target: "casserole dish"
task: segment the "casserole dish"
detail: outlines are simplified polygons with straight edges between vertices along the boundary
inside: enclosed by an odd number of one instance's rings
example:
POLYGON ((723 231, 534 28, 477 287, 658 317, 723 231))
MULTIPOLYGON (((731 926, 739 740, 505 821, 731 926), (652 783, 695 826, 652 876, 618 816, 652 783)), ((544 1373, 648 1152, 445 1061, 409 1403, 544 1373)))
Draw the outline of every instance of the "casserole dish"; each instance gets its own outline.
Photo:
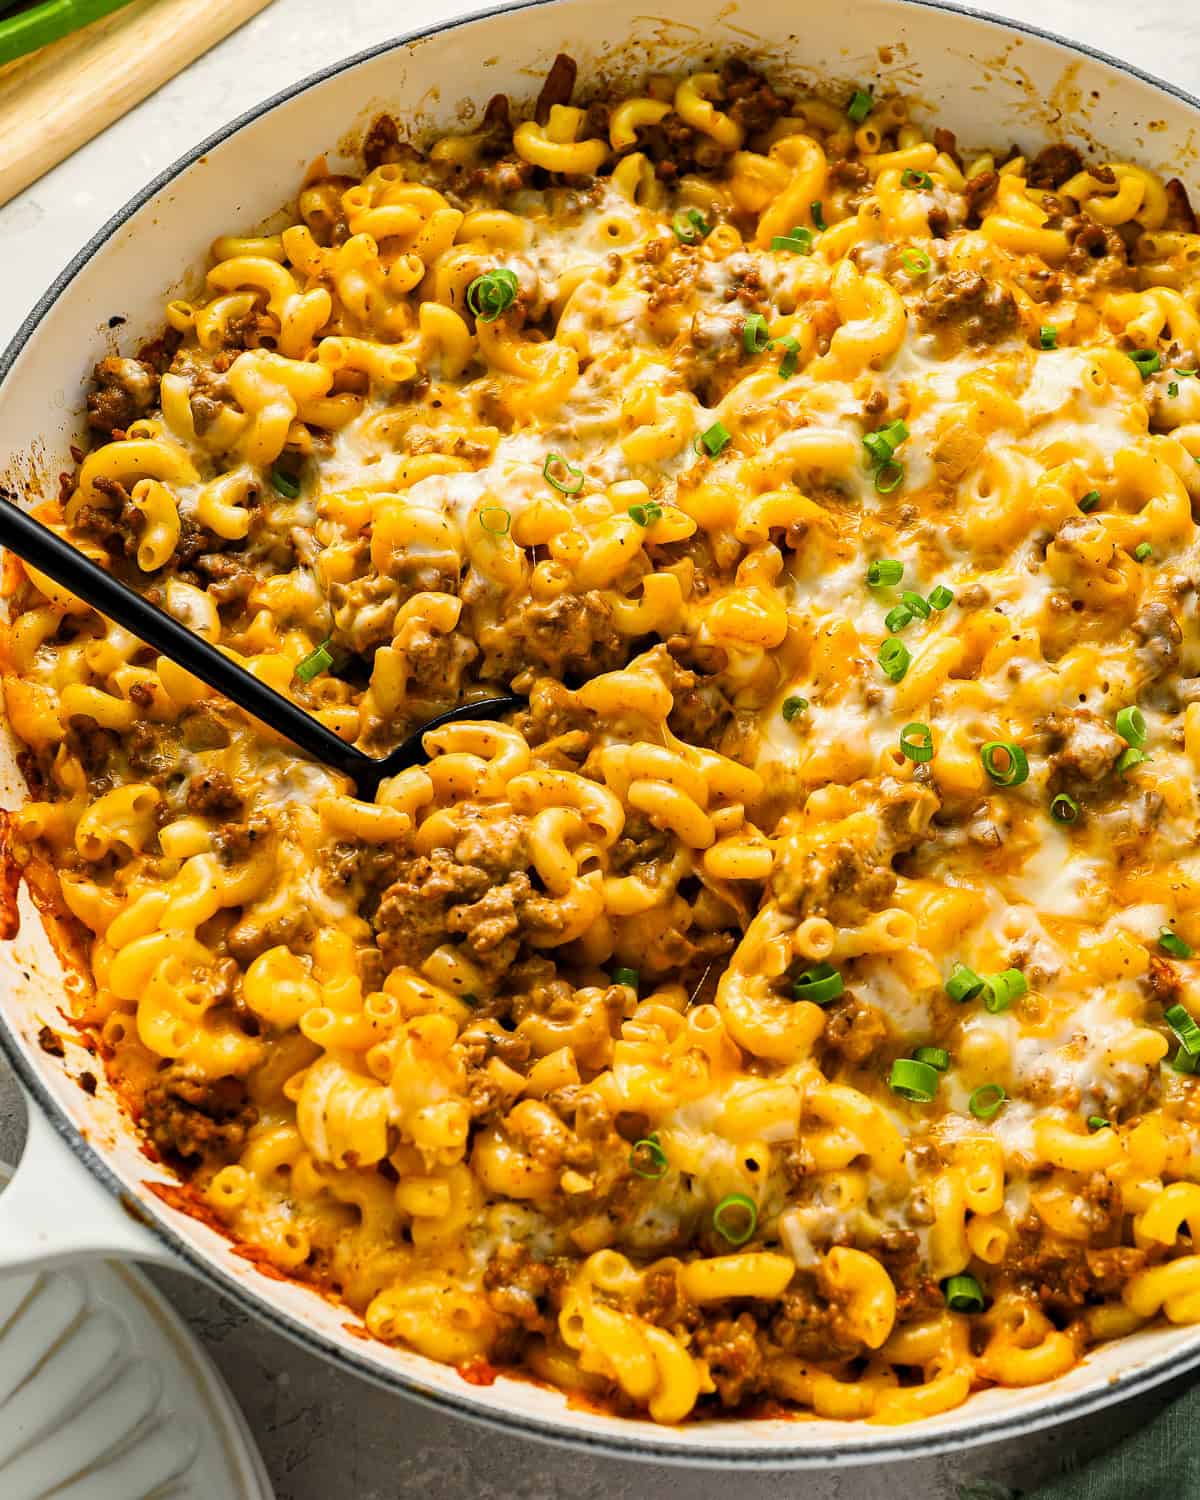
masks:
MULTIPOLYGON (((382 107, 400 116, 414 132, 460 118, 460 104, 498 92, 527 97, 557 51, 568 46, 584 70, 616 78, 652 64, 674 70, 712 52, 735 50, 763 60, 777 73, 843 88, 865 79, 918 96, 946 126, 974 137, 1027 134, 1070 115, 1073 135, 1152 166, 1193 176, 1195 106, 1148 82, 1051 41, 940 7, 877 3, 859 9, 851 29, 814 9, 795 33, 748 5, 733 15, 705 5, 645 19, 630 5, 599 24, 579 3, 533 8, 546 24, 538 47, 524 45, 529 19, 519 7, 396 44, 314 79, 212 141, 124 212, 64 275, 6 356, 0 427, 19 451, 7 483, 26 495, 46 494, 75 434, 76 390, 65 391, 48 422, 43 393, 59 389, 63 349, 73 348, 80 393, 88 366, 104 351, 103 334, 81 348, 78 332, 124 318, 124 338, 154 331, 159 301, 180 265, 191 265, 232 214, 246 222, 270 219, 283 181, 293 181, 330 143, 330 120, 365 126, 382 107), (247 159, 256 163, 252 184, 238 174, 247 159), (425 87, 430 77, 454 79, 440 90, 425 87), (987 98, 986 127, 979 124, 979 99, 987 98), (862 36, 887 42, 863 51, 862 36)), ((62 984, 53 953, 28 908, 19 938, 6 953, 6 1048, 47 1119, 35 1113, 27 1159, 6 1204, 8 1263, 102 1251, 177 1257, 306 1344, 371 1378, 505 1427, 638 1456, 753 1467, 867 1461, 916 1455, 1048 1424, 1175 1373, 1199 1357, 1195 1336, 1183 1330, 1149 1331, 1098 1351, 1058 1381, 1034 1391, 991 1391, 912 1429, 846 1428, 825 1420, 700 1423, 675 1432, 568 1407, 560 1395, 503 1377, 481 1388, 411 1353, 363 1343, 344 1312, 298 1286, 267 1276, 210 1227, 183 1213, 174 1180, 149 1168, 109 1094, 81 1092, 69 1079, 86 1065, 70 1055, 65 1069, 39 1051, 38 1030, 54 1017, 62 984), (56 1130, 98 1181, 71 1190, 71 1238, 59 1238, 63 1173, 46 1158, 56 1130)), ((22 795, 13 761, 6 782, 10 803, 22 795)))

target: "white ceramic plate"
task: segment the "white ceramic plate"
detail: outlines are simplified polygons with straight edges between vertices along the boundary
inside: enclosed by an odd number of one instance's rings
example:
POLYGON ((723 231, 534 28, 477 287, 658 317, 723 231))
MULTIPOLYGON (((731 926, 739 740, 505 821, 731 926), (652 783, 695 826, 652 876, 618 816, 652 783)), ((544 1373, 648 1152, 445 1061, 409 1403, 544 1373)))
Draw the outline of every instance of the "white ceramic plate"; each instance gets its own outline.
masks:
MULTIPOLYGON (((162 1295, 141 1274, 123 1266, 95 1260, 75 1268, 0 1276, 0 1495, 5 1500, 193 1500, 273 1500, 271 1485, 244 1419, 208 1357, 162 1295)), ((10 1170, 0 1164, 0 1185, 8 1180, 10 1170)))

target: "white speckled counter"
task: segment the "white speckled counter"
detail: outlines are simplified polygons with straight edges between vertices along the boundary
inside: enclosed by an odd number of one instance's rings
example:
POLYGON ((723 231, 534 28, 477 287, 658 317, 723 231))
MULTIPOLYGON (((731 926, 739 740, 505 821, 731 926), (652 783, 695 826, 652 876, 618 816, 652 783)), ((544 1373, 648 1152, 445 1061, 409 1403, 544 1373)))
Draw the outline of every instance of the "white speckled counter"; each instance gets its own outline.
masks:
MULTIPOLYGON (((726 1500, 731 1476, 618 1463, 486 1433, 380 1392, 323 1364, 233 1311, 216 1294, 182 1277, 157 1278, 199 1335, 242 1404, 260 1443, 280 1500, 403 1500, 633 1500, 726 1500)), ((389 4, 384 0, 275 0, 272 6, 0 212, 3 276, 0 280, 0 345, 5 343, 44 288, 76 249, 133 193, 186 149, 237 114, 313 70, 407 29, 481 6, 450 0, 389 4)), ((775 1500, 802 1494, 812 1500, 883 1500, 901 1486, 924 1500, 955 1500, 960 1485, 984 1477, 1025 1489, 1069 1461, 1094 1454, 1144 1422, 1172 1393, 1167 1387, 1160 1394, 1038 1437, 910 1466, 903 1476, 877 1469, 736 1481, 739 1500, 775 1500)), ((1188 88, 1200 84, 1200 6, 1190 0, 992 0, 991 9, 1083 40, 1188 88)), ((23 1135, 22 1109, 12 1082, 0 1061, 0 1159, 16 1160, 23 1135)))

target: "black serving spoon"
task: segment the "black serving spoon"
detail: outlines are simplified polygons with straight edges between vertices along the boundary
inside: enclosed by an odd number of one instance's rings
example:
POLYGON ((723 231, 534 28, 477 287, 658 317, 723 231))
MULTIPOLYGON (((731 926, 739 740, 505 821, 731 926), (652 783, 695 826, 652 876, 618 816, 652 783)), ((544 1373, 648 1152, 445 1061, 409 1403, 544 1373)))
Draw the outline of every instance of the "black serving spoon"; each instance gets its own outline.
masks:
POLYGON ((463 704, 433 718, 381 759, 374 759, 339 737, 287 697, 280 694, 166 613, 112 576, 49 528, 6 499, 0 499, 0 544, 266 724, 318 760, 351 778, 361 799, 372 801, 381 782, 424 759, 422 738, 426 731, 457 720, 491 719, 526 705, 526 699, 513 695, 487 698, 463 704))

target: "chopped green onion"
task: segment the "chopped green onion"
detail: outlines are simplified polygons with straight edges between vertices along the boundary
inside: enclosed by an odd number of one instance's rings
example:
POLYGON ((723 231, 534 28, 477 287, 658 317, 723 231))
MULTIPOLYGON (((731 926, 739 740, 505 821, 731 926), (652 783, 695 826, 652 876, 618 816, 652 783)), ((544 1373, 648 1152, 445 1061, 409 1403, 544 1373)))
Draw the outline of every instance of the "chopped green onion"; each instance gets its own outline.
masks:
POLYGON ((1042 350, 1053 350, 1057 348, 1058 334, 1058 329, 1052 325, 1041 325, 1039 332, 1039 343, 1042 350))
POLYGON ((984 980, 984 1001, 986 1010, 991 1013, 998 1014, 1010 1008, 1014 1000, 1023 996, 1028 990, 1028 985, 1024 975, 1019 969, 1011 968, 998 974, 987 976, 984 980))
POLYGON ((892 635, 881 644, 877 659, 886 676, 893 682, 900 682, 905 675, 911 662, 911 655, 904 643, 892 635))
POLYGON ((869 587, 875 588, 895 585, 902 579, 905 564, 897 560, 884 558, 874 561, 870 564, 867 573, 867 583, 869 587))
POLYGON ((928 1063, 912 1058, 901 1058, 894 1061, 888 1080, 891 1089, 905 1098, 918 1103, 928 1103, 934 1099, 938 1084, 938 1071, 928 1063))
POLYGON ((747 355, 756 355, 767 349, 770 343, 767 321, 761 313, 753 313, 746 318, 742 329, 743 348, 747 355))
POLYGON ((1005 1089, 999 1083, 988 1083, 973 1091, 968 1101, 968 1109, 973 1116, 982 1120, 987 1120, 993 1117, 999 1110, 1007 1097, 1005 1089))
POLYGON ((847 108, 847 114, 850 120, 856 124, 862 124, 869 114, 873 106, 873 99, 871 94, 860 89, 856 89, 851 98, 847 108))
POLYGON ((1179 386, 1177 381, 1169 381, 1167 388, 1168 397, 1173 399, 1179 396, 1179 386))
POLYGON ((1079 805, 1072 797, 1065 793, 1059 793, 1053 799, 1050 805, 1050 814, 1058 822, 1068 824, 1077 821, 1080 813, 1079 805))
POLYGON ((819 231, 823 231, 827 228, 823 214, 823 205, 821 200, 815 200, 810 203, 810 213, 816 227, 819 231))
POLYGON ((793 999, 804 1000, 819 1005, 824 1005, 839 997, 844 992, 844 982, 840 973, 827 962, 822 962, 801 972, 793 985, 793 999))
POLYGON ((901 419, 896 419, 874 432, 863 436, 863 445, 867 450, 873 463, 883 464, 893 457, 895 451, 910 435, 906 423, 901 419))
POLYGON ((781 712, 785 722, 791 722, 802 712, 808 708, 809 704, 807 699, 801 696, 789 696, 782 704, 781 712))
POLYGON ((614 984, 630 987, 637 991, 639 983, 639 972, 635 969, 627 967, 618 967, 613 970, 612 979, 614 984))
POLYGON ((905 169, 901 176, 901 185, 906 188, 913 188, 928 189, 933 187, 933 179, 927 172, 910 169, 905 169))
POLYGON ((1111 1123, 1106 1117, 1094 1115, 1087 1118, 1087 1124, 1089 1131, 1096 1131, 1105 1128, 1111 1128, 1111 1123))
POLYGON ((482 529, 493 536, 503 536, 509 533, 512 518, 509 511, 499 506, 488 506, 479 511, 479 522, 482 529))
POLYGON ((1117 734, 1129 744, 1137 748, 1144 746, 1147 738, 1147 725, 1143 714, 1137 706, 1129 705, 1121 709, 1116 715, 1115 726, 1117 734))
POLYGON ((1177 1051, 1171 1062, 1172 1069, 1178 1073, 1195 1074, 1200 1068, 1200 1056, 1193 1056, 1181 1047, 1177 1051))
POLYGON ((694 207, 677 213, 672 222, 672 229, 678 241, 685 245, 693 245, 699 243, 711 233, 712 226, 700 211, 694 207))
POLYGON ((922 1046, 915 1049, 913 1056, 915 1060, 925 1063, 940 1072, 946 1071, 950 1064, 950 1056, 948 1051, 942 1048, 931 1046, 922 1046))
POLYGON ((1115 767, 1118 773, 1123 775, 1138 765, 1150 759, 1149 755, 1144 751, 1136 747, 1131 746, 1121 753, 1117 761, 1115 767))
POLYGON ((494 321, 510 308, 515 301, 518 289, 518 278, 512 270, 502 267, 483 274, 473 280, 467 288, 467 305, 479 322, 489 323, 494 321))
POLYGON ((550 453, 546 458, 543 469, 543 476, 558 492, 571 496, 581 493, 584 483, 584 472, 582 468, 571 465, 559 453, 550 453), (570 478, 562 478, 563 473, 570 478))
POLYGON ((717 421, 711 427, 701 434, 699 440, 711 458, 718 456, 731 440, 731 435, 721 422, 717 421))
POLYGON ((1164 1010, 1164 1018, 1175 1034, 1184 1050, 1191 1056, 1200 1056, 1200 1027, 1185 1008, 1180 1004, 1176 1004, 1164 1010))
POLYGON ((934 752, 932 732, 928 724, 918 722, 914 722, 904 726, 900 738, 900 749, 904 756, 916 763, 923 763, 932 760, 934 752))
POLYGON ((320 644, 314 651, 300 661, 294 668, 294 674, 301 682, 309 683, 317 676, 326 671, 333 663, 333 659, 327 648, 328 640, 320 644))
POLYGON ((770 247, 772 251, 804 255, 812 254, 813 243, 812 231, 802 226, 795 226, 788 235, 773 236, 770 247))
POLYGON ((1153 555, 1153 549, 1151 543, 1144 541, 1136 546, 1133 552, 1134 559, 1141 562, 1148 561, 1153 555))
POLYGON ((651 1180, 657 1180, 665 1176, 669 1166, 668 1158, 660 1143, 654 1137, 640 1139, 633 1144, 628 1160, 629 1166, 636 1175, 651 1180))
POLYGON ((981 748, 980 755, 985 770, 991 780, 999 786, 1008 787, 1021 784, 1028 779, 1029 769, 1027 757, 1023 749, 1013 742, 994 741, 985 743, 981 748))
POLYGON ((781 345, 786 351, 778 369, 780 378, 786 379, 795 374, 798 364, 800 345, 797 339, 791 335, 785 335, 773 341, 769 347, 774 348, 781 345))
POLYGON ((885 617, 885 627, 893 634, 905 628, 912 622, 913 616, 912 611, 904 604, 898 604, 888 611, 885 617))
POLYGON ((1176 368, 1175 373, 1180 376, 1187 377, 1195 376, 1198 373, 1196 369, 1184 369, 1176 368))
POLYGON ((1099 490, 1091 490, 1081 497, 1078 503, 1078 508, 1085 513, 1089 513, 1098 507, 1101 502, 1101 496, 1099 490))
POLYGON ((972 1313, 982 1311, 985 1305, 985 1299, 983 1289, 976 1278, 968 1274, 957 1274, 946 1279, 942 1286, 947 1307, 952 1311, 972 1313))
POLYGON ((754 1234, 758 1220, 757 1208, 752 1199, 744 1194, 735 1193, 727 1196, 718 1204, 713 1214, 713 1227, 728 1243, 736 1247, 746 1243, 754 1234))
POLYGON ((890 459, 875 470, 874 483, 876 491, 881 494, 889 494, 895 491, 904 480, 905 472, 905 465, 890 459))
POLYGON ((663 512, 661 505, 652 501, 643 504, 639 503, 629 507, 628 513, 638 526, 648 527, 661 519, 663 512))
POLYGON ((944 585, 938 585, 933 589, 928 597, 928 601, 931 607, 938 611, 944 611, 954 600, 955 596, 952 590, 944 585))
POLYGON ((1161 369, 1162 365, 1161 357, 1157 351, 1146 349, 1139 349, 1127 352, 1128 356, 1137 368, 1143 380, 1148 380, 1151 375, 1161 369))
POLYGON ((1181 959, 1190 959, 1193 955, 1193 948, 1168 927, 1163 927, 1160 931, 1157 940, 1159 947, 1172 956, 1181 959))
POLYGON ((910 610, 913 616, 928 620, 932 611, 929 603, 917 593, 909 591, 902 593, 900 597, 902 604, 910 610))
POLYGON ((912 249, 908 249, 901 253, 901 263, 910 274, 918 276, 926 274, 932 267, 931 258, 925 252, 912 249))
POLYGON ((299 481, 276 468, 272 468, 270 477, 272 485, 278 493, 289 499, 295 499, 299 497, 301 487, 299 481))
POLYGON ((947 994, 951 999, 959 1003, 964 1003, 976 997, 984 988, 984 980, 967 966, 957 962, 944 987, 947 994))

